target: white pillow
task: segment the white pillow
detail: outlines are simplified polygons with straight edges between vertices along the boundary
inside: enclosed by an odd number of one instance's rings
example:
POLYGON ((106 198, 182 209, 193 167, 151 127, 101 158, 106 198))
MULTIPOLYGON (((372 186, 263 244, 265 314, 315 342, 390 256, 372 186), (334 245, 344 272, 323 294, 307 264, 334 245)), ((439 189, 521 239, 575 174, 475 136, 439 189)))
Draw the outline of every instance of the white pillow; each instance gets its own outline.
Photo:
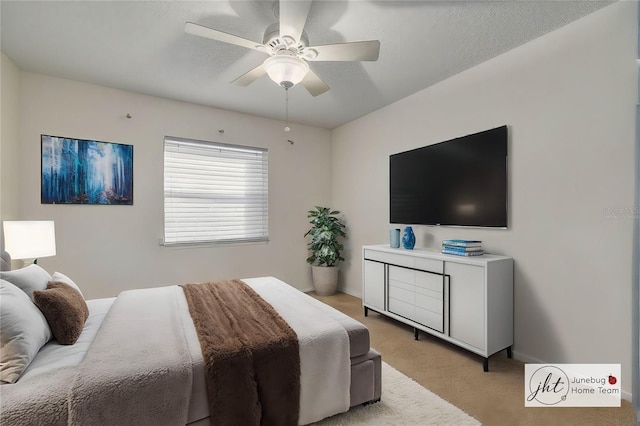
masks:
POLYGON ((67 276, 63 274, 58 272, 54 272, 52 276, 50 281, 58 282, 62 282, 70 286, 75 289, 84 297, 80 289, 74 281, 72 280, 67 276))
POLYGON ((51 331, 44 316, 26 293, 16 286, 0 278, 0 382, 15 383, 39 351, 51 338, 51 331))
POLYGON ((49 281, 51 280, 51 275, 45 270, 36 264, 32 264, 28 266, 17 270, 0 272, 0 279, 3 279, 15 285, 23 291, 33 300, 33 290, 45 290, 49 281))

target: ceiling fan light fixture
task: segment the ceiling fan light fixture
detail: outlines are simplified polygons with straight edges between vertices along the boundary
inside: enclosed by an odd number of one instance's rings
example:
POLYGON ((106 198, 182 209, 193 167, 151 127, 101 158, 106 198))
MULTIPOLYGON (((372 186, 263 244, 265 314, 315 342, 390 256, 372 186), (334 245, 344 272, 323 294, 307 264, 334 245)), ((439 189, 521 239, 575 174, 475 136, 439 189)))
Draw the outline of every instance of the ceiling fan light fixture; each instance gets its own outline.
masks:
POLYGON ((282 55, 278 55, 267 58, 264 62, 264 68, 271 79, 278 84, 286 89, 289 89, 302 81, 309 71, 309 66, 306 61, 303 60, 294 56, 282 55))

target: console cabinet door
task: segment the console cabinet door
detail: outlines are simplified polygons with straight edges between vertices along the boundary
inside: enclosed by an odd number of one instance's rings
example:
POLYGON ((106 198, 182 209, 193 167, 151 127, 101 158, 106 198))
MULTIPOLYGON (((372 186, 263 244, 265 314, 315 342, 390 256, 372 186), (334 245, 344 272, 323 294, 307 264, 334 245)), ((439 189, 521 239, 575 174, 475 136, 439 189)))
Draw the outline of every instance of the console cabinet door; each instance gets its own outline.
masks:
POLYGON ((385 273, 384 264, 376 261, 364 260, 364 293, 363 298, 366 305, 381 312, 385 310, 385 273))
POLYGON ((445 262, 445 273, 450 275, 449 297, 450 301, 450 321, 449 328, 451 337, 484 351, 486 347, 485 336, 485 309, 486 303, 485 296, 484 267, 452 262, 445 262))
POLYGON ((416 276, 415 315, 415 321, 441 333, 444 332, 444 296, 443 277, 441 275, 419 271, 414 272, 416 276))
POLYGON ((410 320, 415 321, 415 271, 407 268, 390 265, 388 267, 388 311, 401 316, 410 320))

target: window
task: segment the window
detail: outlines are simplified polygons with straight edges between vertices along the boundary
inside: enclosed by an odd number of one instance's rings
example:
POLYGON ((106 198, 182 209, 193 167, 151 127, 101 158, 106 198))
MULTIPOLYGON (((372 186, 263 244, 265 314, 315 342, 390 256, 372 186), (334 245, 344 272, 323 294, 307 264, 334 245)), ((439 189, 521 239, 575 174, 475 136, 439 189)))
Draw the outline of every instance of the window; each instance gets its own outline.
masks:
POLYGON ((164 245, 236 242, 255 242, 268 240, 268 153, 265 149, 183 139, 164 137, 164 245))

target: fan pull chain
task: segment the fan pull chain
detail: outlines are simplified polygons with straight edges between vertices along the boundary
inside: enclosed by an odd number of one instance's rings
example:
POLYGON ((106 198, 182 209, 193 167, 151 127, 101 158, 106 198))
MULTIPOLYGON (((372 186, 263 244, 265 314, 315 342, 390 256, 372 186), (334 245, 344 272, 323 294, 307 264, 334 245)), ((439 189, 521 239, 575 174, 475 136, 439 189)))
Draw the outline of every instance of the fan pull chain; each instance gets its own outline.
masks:
POLYGON ((288 88, 285 87, 285 115, 286 113, 285 118, 285 126, 284 130, 285 132, 289 132, 290 131, 289 122, 288 103, 288 88))

